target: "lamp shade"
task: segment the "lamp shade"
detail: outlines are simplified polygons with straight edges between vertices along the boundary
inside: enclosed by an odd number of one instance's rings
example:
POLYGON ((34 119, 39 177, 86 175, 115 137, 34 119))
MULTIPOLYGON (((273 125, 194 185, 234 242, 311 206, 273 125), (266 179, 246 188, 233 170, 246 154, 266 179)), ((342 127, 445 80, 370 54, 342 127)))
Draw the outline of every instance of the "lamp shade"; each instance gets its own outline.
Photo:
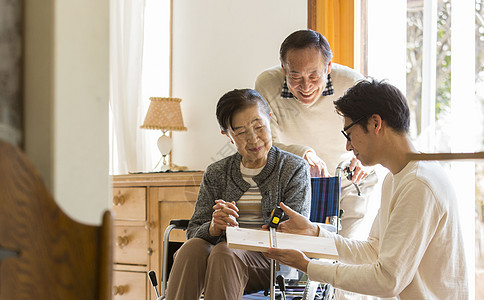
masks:
POLYGON ((183 125, 183 121, 180 104, 181 99, 177 98, 150 97, 150 105, 143 124, 140 128, 147 129, 155 129, 177 131, 184 131, 188 129, 183 125))

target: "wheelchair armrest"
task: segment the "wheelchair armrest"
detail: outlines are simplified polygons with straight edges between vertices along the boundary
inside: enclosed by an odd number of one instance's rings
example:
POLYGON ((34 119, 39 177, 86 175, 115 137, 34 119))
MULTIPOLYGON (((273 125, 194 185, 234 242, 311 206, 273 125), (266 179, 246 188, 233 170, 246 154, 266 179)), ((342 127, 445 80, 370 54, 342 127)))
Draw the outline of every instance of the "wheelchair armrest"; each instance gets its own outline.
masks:
POLYGON ((174 219, 170 221, 170 225, 174 225, 175 226, 174 229, 179 229, 186 230, 188 228, 189 220, 187 219, 174 219))

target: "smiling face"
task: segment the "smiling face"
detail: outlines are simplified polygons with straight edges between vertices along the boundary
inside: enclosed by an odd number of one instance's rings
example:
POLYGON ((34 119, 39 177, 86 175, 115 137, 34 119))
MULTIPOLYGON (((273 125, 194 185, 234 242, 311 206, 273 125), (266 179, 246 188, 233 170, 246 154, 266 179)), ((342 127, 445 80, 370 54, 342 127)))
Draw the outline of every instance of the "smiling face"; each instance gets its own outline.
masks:
POLYGON ((304 104, 312 104, 320 97, 326 86, 327 80, 327 76, 331 70, 331 62, 325 62, 324 57, 318 49, 310 47, 312 48, 292 49, 287 52, 285 60, 282 64, 283 71, 286 77, 288 87, 291 92, 298 100, 304 104))
POLYGON ((231 127, 227 131, 227 135, 235 145, 239 154, 242 156, 242 162, 245 167, 250 168, 259 168, 264 166, 267 161, 267 156, 272 144, 272 138, 270 128, 269 118, 260 106, 259 104, 254 104, 238 112, 233 115, 231 127))

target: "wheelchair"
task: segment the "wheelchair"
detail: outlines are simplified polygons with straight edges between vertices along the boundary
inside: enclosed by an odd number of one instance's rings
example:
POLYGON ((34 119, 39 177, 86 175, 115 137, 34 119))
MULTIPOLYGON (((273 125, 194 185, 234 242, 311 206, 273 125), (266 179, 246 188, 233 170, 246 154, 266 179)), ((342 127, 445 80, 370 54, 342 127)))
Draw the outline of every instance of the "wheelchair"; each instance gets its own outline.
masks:
MULTIPOLYGON (((332 232, 338 233, 341 228, 341 217, 344 211, 340 210, 341 179, 343 175, 350 180, 353 175, 349 168, 350 161, 343 161, 336 167, 335 177, 317 178, 311 178, 311 207, 309 219, 313 222, 322 223, 325 229, 332 232)), ((323 284, 309 280, 306 274, 301 275, 303 272, 297 271, 300 273, 298 279, 288 279, 288 284, 279 282, 279 288, 276 292, 275 299, 281 299, 283 294, 285 300, 286 294, 292 297, 293 300, 327 300, 334 299, 334 288, 328 284, 323 284)), ((170 234, 173 229, 177 229, 186 231, 189 223, 189 219, 177 219, 170 221, 170 225, 165 230, 163 236, 163 245, 161 286, 159 300, 165 299, 168 276, 173 262, 173 253, 180 247, 182 243, 174 242, 169 241, 170 234)), ((360 194, 358 185, 354 184, 359 194, 360 194)), ((263 295, 268 296, 268 290, 266 290, 263 295)), ((276 282, 271 282, 271 286, 275 286, 276 282)), ((278 280, 282 277, 278 276, 278 280)))

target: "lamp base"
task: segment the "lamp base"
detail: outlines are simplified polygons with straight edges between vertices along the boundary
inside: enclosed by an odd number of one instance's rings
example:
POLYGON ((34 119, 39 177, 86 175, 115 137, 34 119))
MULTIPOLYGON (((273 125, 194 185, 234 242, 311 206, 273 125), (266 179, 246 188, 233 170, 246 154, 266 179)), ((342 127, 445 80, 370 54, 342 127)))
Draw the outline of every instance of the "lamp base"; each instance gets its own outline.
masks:
POLYGON ((166 156, 168 155, 162 155, 162 156, 158 162, 155 166, 153 170, 155 172, 165 172, 171 169, 167 161, 166 156), (162 164, 160 165, 160 161, 162 164), (159 167, 158 167, 159 165, 161 166, 159 167))
POLYGON ((169 164, 167 160, 167 157, 171 151, 173 143, 171 138, 167 135, 166 134, 166 130, 164 130, 162 135, 158 138, 157 145, 162 156, 160 160, 157 164, 154 169, 154 171, 159 171, 164 172, 170 170, 170 168, 169 164), (161 162, 163 163, 162 164, 158 170, 157 168, 160 163, 161 162))
POLYGON ((167 135, 166 136, 166 132, 163 132, 163 136, 162 134, 157 141, 157 145, 161 154, 163 155, 167 155, 171 152, 173 144, 173 142, 171 138, 167 135))

